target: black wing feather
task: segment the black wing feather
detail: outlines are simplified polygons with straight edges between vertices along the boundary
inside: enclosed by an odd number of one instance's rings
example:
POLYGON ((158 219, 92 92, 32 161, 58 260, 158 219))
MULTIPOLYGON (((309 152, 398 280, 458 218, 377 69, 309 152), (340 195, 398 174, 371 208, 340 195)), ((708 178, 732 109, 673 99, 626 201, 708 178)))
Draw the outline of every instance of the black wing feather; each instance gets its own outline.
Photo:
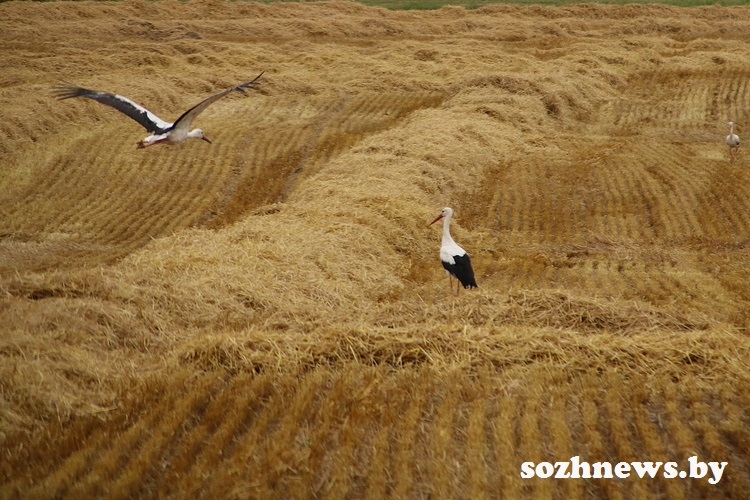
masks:
POLYGON ((166 122, 142 106, 125 97, 110 93, 93 90, 80 87, 66 83, 62 83, 53 87, 52 92, 53 96, 60 100, 78 97, 83 97, 91 99, 118 110, 144 127, 147 131, 158 134, 166 132, 173 127, 171 123, 166 122))
POLYGON ((468 253, 462 256, 453 256, 455 264, 451 264, 443 261, 441 261, 443 266, 446 270, 460 281, 464 288, 477 288, 478 286, 475 279, 474 273, 468 253))

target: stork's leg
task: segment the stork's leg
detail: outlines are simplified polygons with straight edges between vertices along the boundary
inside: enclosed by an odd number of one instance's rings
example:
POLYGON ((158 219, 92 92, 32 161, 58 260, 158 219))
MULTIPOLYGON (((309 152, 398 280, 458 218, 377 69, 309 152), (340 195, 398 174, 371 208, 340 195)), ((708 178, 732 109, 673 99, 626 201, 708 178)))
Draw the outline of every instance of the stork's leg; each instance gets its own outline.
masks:
POLYGON ((452 296, 457 296, 457 292, 454 292, 453 284, 454 278, 452 274, 448 273, 449 279, 449 285, 450 291, 452 296))

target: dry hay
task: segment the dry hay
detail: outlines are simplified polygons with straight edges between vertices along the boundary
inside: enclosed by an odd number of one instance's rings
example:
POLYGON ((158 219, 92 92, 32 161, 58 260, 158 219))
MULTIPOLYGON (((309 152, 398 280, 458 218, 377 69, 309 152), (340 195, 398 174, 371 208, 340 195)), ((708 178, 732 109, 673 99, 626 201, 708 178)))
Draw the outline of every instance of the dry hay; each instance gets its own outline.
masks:
POLYGON ((346 3, 118 2, 1 3, 0 163, 7 166, 0 180, 0 432, 6 448, 0 496, 266 496, 392 497, 526 495, 577 497, 741 495, 748 488, 747 373, 749 347, 750 179, 743 155, 731 166, 722 144, 727 119, 747 125, 748 8, 578 5, 559 8, 496 6, 471 11, 395 12, 346 3), (63 80, 128 95, 168 119, 213 91, 267 70, 259 90, 219 100, 197 123, 214 142, 134 150, 142 131, 99 103, 49 99, 48 85, 63 80), (517 465, 526 460, 563 460, 576 454, 597 460, 682 460, 697 452, 703 460, 730 461, 725 478, 715 487, 700 481, 520 482, 517 465), (457 210, 452 234, 471 254, 481 289, 452 298, 437 259, 439 230, 426 224, 446 204, 457 210))

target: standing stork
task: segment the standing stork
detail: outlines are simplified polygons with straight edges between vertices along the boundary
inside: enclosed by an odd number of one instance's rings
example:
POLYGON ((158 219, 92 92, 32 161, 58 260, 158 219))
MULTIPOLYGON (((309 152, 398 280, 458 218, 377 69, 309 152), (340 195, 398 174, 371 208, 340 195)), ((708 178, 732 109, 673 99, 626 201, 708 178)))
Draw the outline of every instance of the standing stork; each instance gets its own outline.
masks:
POLYGON ((211 104, 232 91, 245 93, 245 89, 252 89, 264 72, 252 80, 221 91, 205 99, 185 112, 173 123, 166 122, 144 107, 125 97, 116 94, 92 90, 65 83, 58 84, 52 88, 53 96, 60 100, 78 97, 89 98, 116 109, 137 122, 153 134, 136 143, 138 148, 164 143, 176 144, 190 138, 202 139, 207 142, 212 143, 199 128, 190 130, 191 125, 195 118, 211 104))
POLYGON ((740 140, 739 136, 734 133, 734 122, 728 122, 729 128, 729 134, 726 138, 726 143, 729 148, 730 162, 734 162, 739 149, 740 144, 740 140))
POLYGON ((452 282, 454 276, 464 288, 476 288, 477 286, 473 270, 469 256, 466 251, 457 244, 455 242, 451 236, 449 228, 453 210, 446 206, 430 224, 431 225, 443 218, 443 231, 440 252, 440 258, 443 266, 449 277, 449 286, 453 295, 458 296, 460 289, 458 282, 454 293, 452 282))

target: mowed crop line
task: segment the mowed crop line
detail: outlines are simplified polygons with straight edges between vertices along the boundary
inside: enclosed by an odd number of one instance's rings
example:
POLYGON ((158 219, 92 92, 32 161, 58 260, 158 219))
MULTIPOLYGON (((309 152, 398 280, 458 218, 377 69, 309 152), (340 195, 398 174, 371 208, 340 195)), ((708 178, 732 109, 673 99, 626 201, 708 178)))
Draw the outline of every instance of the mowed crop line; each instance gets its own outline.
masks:
POLYGON ((326 395, 327 404, 322 404, 315 424, 310 426, 310 431, 308 435, 309 443, 307 448, 308 460, 316 466, 304 468, 301 479, 301 488, 296 493, 302 495, 312 492, 316 494, 332 494, 332 489, 336 484, 333 479, 338 475, 343 481, 340 486, 345 492, 354 485, 351 484, 352 448, 347 449, 347 442, 352 442, 341 437, 352 434, 352 426, 355 426, 355 435, 361 432, 357 418, 363 414, 357 412, 352 403, 352 396, 362 393, 362 384, 366 383, 361 376, 348 377, 343 375, 332 381, 330 392, 326 395), (336 471, 339 465, 344 466, 344 471, 336 471))
POLYGON ((732 435, 735 439, 725 439, 726 453, 731 463, 737 464, 735 471, 731 476, 732 483, 731 488, 732 493, 740 497, 747 492, 750 487, 750 464, 746 458, 746 451, 749 443, 747 438, 741 436, 741 430, 746 427, 744 420, 746 414, 744 408, 747 408, 747 393, 743 394, 744 401, 740 402, 734 395, 725 389, 720 390, 719 398, 724 402, 722 407, 723 415, 719 420, 718 426, 721 437, 732 435), (735 460, 735 456, 742 456, 744 460, 735 460))
POLYGON ((750 178, 746 169, 726 163, 720 163, 713 174, 706 190, 708 197, 708 203, 700 207, 700 213, 707 216, 707 223, 711 223, 722 232, 716 236, 722 239, 742 239, 750 237, 750 189, 748 185, 750 178))
MULTIPOLYGON (((638 136, 621 142, 594 137, 587 141, 573 141, 567 146, 560 144, 564 151, 569 148, 570 164, 560 168, 572 173, 570 183, 556 188, 572 195, 555 206, 538 201, 557 182, 551 173, 557 167, 541 168, 534 157, 522 165, 510 164, 506 168, 513 171, 512 176, 497 168, 486 174, 500 187, 485 205, 489 211, 487 226, 494 226, 496 220, 504 221, 511 231, 520 233, 525 246, 537 247, 546 252, 544 245, 559 243, 559 234, 570 235, 564 243, 585 242, 589 233, 598 234, 619 241, 685 242, 702 233, 703 224, 698 221, 698 194, 693 198, 689 189, 683 190, 678 186, 695 184, 695 190, 706 190, 701 181, 711 179, 711 172, 697 171, 685 152, 679 152, 680 145, 666 145, 661 147, 652 139, 640 141, 638 136), (534 225, 522 222, 517 217, 522 214, 522 218, 540 220, 534 225), (580 216, 562 216, 576 211, 580 216), (677 153, 670 154, 672 147, 677 153)), ((507 281, 517 287, 550 286, 560 282, 570 286, 576 282, 590 286, 597 290, 608 290, 608 295, 641 296, 639 292, 656 293, 655 298, 679 290, 682 296, 694 282, 680 283, 678 278, 665 278, 664 273, 684 276, 683 270, 663 268, 656 274, 626 258, 594 252, 590 255, 582 255, 578 262, 568 260, 558 265, 552 262, 539 261, 536 265, 526 259, 511 264, 507 281), (658 289, 668 284, 666 291, 658 289)), ((721 300, 721 306, 724 311, 731 304, 721 300)), ((479 197, 488 197, 482 190, 479 197)))
MULTIPOLYGON (((369 419, 382 417, 372 415, 372 405, 365 406, 355 404, 349 407, 337 408, 343 420, 340 424, 339 429, 327 444, 332 449, 331 470, 322 489, 330 498, 364 498, 367 486, 367 474, 366 464, 370 463, 372 454, 374 450, 373 446, 362 446, 362 443, 372 444, 375 436, 375 426, 367 424, 369 419)), ((366 396, 375 381, 363 378, 361 384, 356 388, 359 394, 366 396)))
POLYGON ((726 87, 721 89, 720 95, 726 95, 724 102, 727 108, 725 113, 721 113, 722 109, 720 109, 720 117, 727 116, 729 121, 740 121, 747 124, 748 112, 748 108, 747 104, 748 98, 748 79, 749 73, 744 73, 733 74, 729 80, 725 83, 726 87))
MULTIPOLYGON (((630 462, 639 460, 639 456, 645 456, 642 447, 638 446, 639 436, 633 427, 633 415, 629 412, 630 407, 625 401, 621 391, 614 389, 606 392, 603 404, 607 416, 605 420, 609 423, 609 432, 615 451, 615 456, 622 461, 630 462)), ((629 496, 636 498, 646 498, 654 493, 649 491, 648 483, 640 481, 633 481, 626 484, 630 487, 629 496)), ((619 377, 614 377, 608 385, 614 388, 619 377)))
POLYGON ((535 174, 538 166, 522 164, 523 165, 513 165, 505 178, 504 185, 508 194, 507 198, 501 202, 501 207, 505 209, 503 215, 499 217, 503 220, 507 220, 507 228, 511 231, 516 231, 524 233, 524 237, 533 238, 534 243, 543 240, 543 235, 539 235, 534 229, 537 225, 534 221, 540 219, 540 212, 534 210, 534 205, 541 196, 534 184, 535 174))
POLYGON ((75 162, 76 166, 72 172, 68 169, 56 169, 53 174, 60 179, 61 184, 52 186, 44 193, 48 198, 48 230, 53 231, 58 227, 65 224, 80 226, 86 236, 89 236, 97 218, 94 214, 98 213, 102 206, 108 206, 119 201, 119 185, 133 182, 136 178, 136 172, 132 172, 127 169, 112 171, 112 166, 118 164, 117 156, 122 153, 122 144, 118 144, 116 134, 105 133, 87 138, 86 142, 68 153, 70 159, 67 163, 75 162))
POLYGON ((252 374, 240 374, 228 382, 226 389, 210 402, 202 420, 195 421, 194 425, 177 444, 170 457, 164 460, 169 466, 166 476, 157 482, 159 486, 158 496, 162 497, 175 494, 174 488, 181 478, 188 481, 184 491, 199 491, 200 481, 190 482, 190 479, 199 479, 202 471, 209 469, 211 465, 221 461, 223 455, 232 455, 234 438, 243 433, 242 428, 250 425, 254 420, 264 398, 273 392, 272 382, 268 376, 257 377, 252 374))
MULTIPOLYGON (((632 211, 637 217, 636 223, 641 226, 641 232, 631 232, 631 237, 638 240, 648 241, 653 238, 663 241, 670 234, 684 239, 687 235, 682 232, 688 225, 685 220, 690 217, 694 210, 693 206, 676 204, 674 197, 674 186, 665 186, 653 173, 656 169, 661 169, 664 162, 665 154, 668 158, 674 146, 659 149, 651 142, 642 141, 625 159, 628 164, 623 170, 623 175, 627 180, 621 189, 631 190, 632 211)), ((616 169, 617 162, 613 160, 612 165, 616 169)))
MULTIPOLYGON (((465 455, 466 440, 462 438, 466 433, 463 405, 459 404, 458 398, 455 387, 448 387, 445 394, 438 394, 436 405, 437 407, 431 437, 433 445, 429 451, 428 456, 433 453, 434 459, 428 462, 430 468, 428 472, 434 479, 432 493, 440 498, 457 498, 463 492, 467 491, 466 472, 467 457, 465 455)), ((477 449, 473 452, 481 451, 477 449)))
POLYGON ((702 129, 714 123, 723 127, 726 122, 732 120, 739 123, 747 121, 749 108, 746 104, 748 97, 748 72, 734 69, 721 69, 712 73, 702 68, 689 73, 683 68, 676 69, 666 68, 657 72, 641 76, 632 82, 624 96, 611 107, 614 125, 625 128, 646 126, 651 127, 666 127, 671 135, 676 130, 702 129))
MULTIPOLYGON (((293 135, 302 135, 306 133, 304 129, 299 127, 287 128, 276 124, 263 128, 263 119, 260 124, 255 124, 247 129, 238 127, 225 131, 227 148, 224 163, 227 168, 226 174, 216 186, 210 205, 197 223, 213 227, 232 222, 249 210, 276 200, 283 180, 288 176, 293 164, 291 152, 298 148, 298 139, 293 135)), ((262 108, 262 112, 270 113, 272 109, 262 108)))
MULTIPOLYGON (((149 433, 144 432, 146 439, 141 443, 138 452, 128 456, 128 461, 122 467, 123 471, 110 485, 111 491, 138 491, 151 484, 155 484, 161 475, 154 466, 158 460, 165 460, 170 454, 171 450, 189 431, 193 422, 202 421, 207 407, 212 399, 213 395, 223 390, 225 386, 224 380, 210 380, 210 385, 206 386, 201 383, 196 384, 195 389, 190 394, 176 402, 173 413, 178 417, 170 418, 169 414, 163 415, 160 423, 149 433)), ((83 496, 94 496, 84 492, 83 496)))
POLYGON ((246 449, 244 443, 249 442, 257 446, 269 428, 284 413, 284 408, 271 409, 265 408, 265 402, 271 398, 278 397, 288 393, 288 382, 274 386, 277 381, 266 377, 254 377, 247 387, 237 386, 223 408, 224 416, 217 415, 219 422, 202 435, 203 448, 198 455, 185 455, 180 468, 185 471, 184 475, 175 470, 175 482, 161 482, 167 489, 167 493, 181 495, 198 493, 203 496, 211 495, 207 488, 211 486, 206 484, 202 475, 205 470, 214 468, 218 462, 228 464, 216 471, 218 488, 225 487, 233 481, 241 479, 238 468, 230 465, 232 457, 238 456, 243 458, 244 463, 250 466, 254 461, 251 449, 246 449))
MULTIPOLYGON (((100 207, 117 202, 117 190, 112 188, 121 182, 131 182, 136 175, 132 174, 128 177, 128 172, 119 172, 115 178, 107 169, 114 164, 114 154, 107 154, 102 158, 96 158, 98 147, 92 148, 79 148, 85 151, 81 157, 76 158, 77 153, 71 152, 70 157, 54 167, 48 174, 56 181, 49 185, 41 187, 41 191, 35 196, 44 197, 39 202, 38 210, 32 210, 33 216, 39 220, 39 225, 44 227, 44 232, 53 232, 64 231, 68 228, 83 239, 90 237, 92 229, 96 229, 96 212, 100 207)), ((100 149, 106 151, 117 149, 108 145, 100 149)))
MULTIPOLYGON (((633 419, 635 426, 635 430, 640 437, 642 445, 639 456, 646 456, 651 457, 656 460, 668 459, 668 454, 666 451, 665 444, 661 438, 661 432, 651 420, 648 409, 646 397, 641 400, 641 404, 633 406, 633 419)), ((684 485, 678 482, 671 481, 660 476, 657 480, 657 485, 650 489, 649 494, 658 494, 659 491, 663 491, 672 498, 679 498, 684 496, 684 485)), ((635 395, 640 399, 642 393, 635 395)), ((625 400, 624 404, 629 403, 625 400)))
MULTIPOLYGON (((252 143, 245 146, 246 154, 239 165, 239 171, 235 173, 230 185, 227 186, 223 195, 224 206, 231 207, 243 198, 243 193, 246 189, 249 195, 258 197, 267 203, 273 200, 275 195, 269 193, 278 192, 280 183, 294 167, 295 160, 292 153, 301 148, 302 144, 310 132, 303 127, 287 128, 282 127, 270 132, 261 132, 259 136, 251 138, 252 143), (267 192, 263 192, 258 188, 261 183, 265 185, 267 192)), ((229 207, 225 211, 232 211, 229 207)), ((240 206, 234 209, 239 210, 240 206)))
POLYGON ((81 447, 69 456, 50 474, 41 481, 28 489, 29 496, 52 497, 66 495, 70 487, 80 481, 82 476, 87 472, 100 457, 101 451, 112 438, 105 433, 98 433, 94 436, 86 440, 86 445, 81 447))
POLYGON ((707 237, 714 241, 723 241, 727 242, 748 237, 750 222, 750 213, 747 206, 747 201, 736 195, 738 188, 738 182, 744 182, 728 172, 722 172, 723 168, 719 167, 707 184, 703 186, 696 211, 701 222, 705 229, 707 237))
POLYGON ((627 154, 621 151, 611 156, 598 168, 593 169, 593 183, 600 195, 594 198, 595 225, 594 230, 599 234, 611 237, 620 237, 641 241, 653 236, 649 223, 649 217, 646 209, 648 201, 639 197, 639 186, 642 177, 639 173, 640 167, 630 162, 630 150, 627 154), (595 203, 598 197, 599 203, 595 203))
POLYGON ((698 194, 708 176, 703 170, 696 167, 694 157, 689 151, 681 151, 679 147, 671 147, 665 155, 665 147, 657 142, 645 143, 642 152, 643 157, 649 159, 649 164, 646 168, 649 173, 662 188, 662 193, 658 200, 665 200, 659 215, 665 219, 663 238, 668 241, 677 243, 688 240, 703 237, 704 229, 698 217, 697 210, 699 203, 699 198, 698 194))
POLYGON ((389 464, 393 478, 393 488, 390 492, 393 498, 406 498, 412 496, 418 496, 420 492, 419 485, 421 466, 424 457, 419 454, 424 452, 425 443, 424 428, 430 423, 425 419, 429 413, 425 408, 431 392, 424 384, 418 384, 409 391, 410 399, 405 397, 408 403, 402 413, 402 417, 392 430, 395 440, 393 454, 389 464), (398 466, 404 464, 403 468, 398 466))
MULTIPOLYGON (((535 463, 546 461, 543 450, 545 435, 540 427, 540 422, 543 410, 542 406, 541 387, 528 391, 517 403, 519 411, 518 433, 522 451, 525 457, 524 461, 531 461, 535 463)), ((523 496, 539 498, 552 498, 552 490, 556 485, 551 481, 537 481, 530 483, 523 483, 522 488, 523 496)))
POLYGON ((329 160, 366 136, 389 126, 413 110, 437 103, 435 93, 427 93, 386 95, 378 93, 369 93, 361 96, 343 97, 336 94, 317 97, 301 104, 296 101, 278 101, 277 107, 289 106, 290 122, 267 130, 259 130, 257 135, 246 137, 247 149, 253 152, 242 159, 246 166, 227 183, 227 188, 221 202, 227 213, 227 222, 247 211, 248 198, 253 196, 257 201, 253 206, 283 201, 289 196, 303 179, 315 173, 329 160))
POLYGON ((119 221, 120 232, 112 232, 105 241, 109 242, 136 241, 166 234, 173 228, 184 227, 188 225, 188 220, 195 216, 196 212, 201 213, 205 207, 197 203, 205 189, 211 191, 211 178, 217 178, 219 174, 211 171, 212 162, 207 158, 205 162, 200 160, 182 163, 183 167, 174 174, 174 182, 171 189, 153 190, 151 197, 135 210, 123 206, 121 210, 111 216, 114 220, 119 221))
MULTIPOLYGON (((67 153, 67 157, 54 158, 55 163, 51 165, 40 166, 37 176, 47 180, 41 182, 36 190, 25 195, 19 204, 19 210, 11 217, 22 229, 26 224, 40 233, 59 231, 61 223, 74 225, 78 221, 76 214, 81 202, 96 193, 95 183, 103 177, 104 172, 98 168, 91 169, 88 157, 91 153, 85 148, 73 147, 67 153), (76 157, 73 152, 77 149, 83 150, 82 157, 76 157)), ((85 230, 85 226, 79 229, 85 230)))
POLYGON ((628 162, 628 168, 623 169, 623 189, 631 191, 632 212, 638 217, 636 221, 640 227, 639 231, 632 237, 641 241, 646 241, 663 238, 665 231, 665 227, 669 222, 669 218, 674 216, 674 210, 664 203, 666 194, 662 186, 658 184, 643 164, 643 157, 639 153, 622 158, 628 162))
POLYGON ((203 148, 204 144, 192 143, 183 147, 157 146, 155 147, 171 148, 146 153, 152 153, 142 165, 134 165, 134 169, 144 168, 142 174, 152 178, 147 192, 122 186, 123 193, 128 195, 116 210, 102 214, 101 234, 95 235, 107 243, 120 243, 128 241, 140 241, 144 238, 161 235, 172 223, 176 227, 188 225, 183 220, 194 216, 195 211, 201 213, 205 206, 197 202, 205 192, 212 192, 212 186, 226 174, 223 168, 214 168, 213 156, 221 153, 207 148, 203 148))
MULTIPOLYGON (((578 446, 574 446, 574 430, 571 428, 573 420, 573 416, 569 408, 573 406, 569 402, 566 392, 562 388, 558 387, 552 391, 548 391, 549 400, 548 405, 549 410, 546 417, 547 427, 547 432, 550 437, 551 447, 555 452, 558 457, 571 457, 575 456, 575 450, 578 446)), ((562 486, 562 493, 564 498, 582 498, 584 489, 582 484, 577 481, 566 481, 562 486)))
POLYGON ((476 202, 466 206, 465 210, 471 213, 470 218, 481 222, 483 226, 499 234, 508 230, 512 225, 501 216, 508 213, 507 206, 508 197, 512 195, 512 191, 504 189, 492 189, 492 184, 504 184, 507 176, 508 162, 504 162, 500 164, 491 166, 485 169, 483 180, 476 191, 470 194, 476 202), (484 212, 480 211, 480 207, 484 207, 484 212))
MULTIPOLYGON (((683 397, 674 387, 666 386, 663 390, 664 397, 663 397, 665 413, 665 428, 669 431, 664 435, 669 437, 677 450, 680 450, 680 456, 675 457, 675 459, 684 460, 693 451, 703 451, 698 441, 698 436, 693 432, 688 423, 692 421, 688 414, 689 403, 683 397)), ((696 482, 693 484, 703 496, 709 495, 709 486, 701 482, 696 482)))

